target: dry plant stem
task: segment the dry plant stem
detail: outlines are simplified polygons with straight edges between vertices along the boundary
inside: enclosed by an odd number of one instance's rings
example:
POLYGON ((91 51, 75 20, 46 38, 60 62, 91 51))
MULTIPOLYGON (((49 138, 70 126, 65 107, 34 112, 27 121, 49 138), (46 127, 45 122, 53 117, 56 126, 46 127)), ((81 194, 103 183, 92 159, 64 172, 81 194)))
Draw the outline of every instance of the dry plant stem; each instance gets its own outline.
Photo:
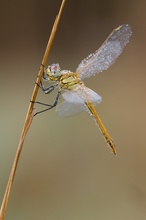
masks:
POLYGON ((26 135, 32 122, 32 121, 34 114, 34 108, 33 110, 34 103, 32 103, 35 101, 38 90, 38 85, 36 85, 40 83, 43 74, 44 68, 44 67, 46 64, 49 54, 51 48, 55 35, 60 19, 62 13, 66 0, 62 0, 62 3, 58 14, 55 20, 50 37, 44 55, 40 69, 32 95, 31 99, 33 102, 30 102, 28 109, 28 110, 24 124, 21 135, 17 150, 12 167, 10 175, 8 181, 7 185, 3 199, 0 211, 0 220, 4 220, 6 212, 8 201, 11 189, 15 174, 19 159, 23 145, 26 135))

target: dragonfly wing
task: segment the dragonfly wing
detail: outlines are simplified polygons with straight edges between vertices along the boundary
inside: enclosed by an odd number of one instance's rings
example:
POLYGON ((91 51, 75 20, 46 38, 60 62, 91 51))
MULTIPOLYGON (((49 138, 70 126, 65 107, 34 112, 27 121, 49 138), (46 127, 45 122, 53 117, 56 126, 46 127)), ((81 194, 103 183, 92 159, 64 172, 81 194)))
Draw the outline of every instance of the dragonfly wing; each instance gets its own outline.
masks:
POLYGON ((68 91, 62 94, 63 99, 68 102, 75 104, 84 104, 86 102, 91 102, 95 104, 95 106, 98 102, 98 104, 102 101, 102 97, 92 90, 87 87, 83 85, 78 85, 80 86, 76 86, 76 88, 74 90, 70 91, 68 91))
POLYGON ((77 86, 74 90, 70 91, 66 91, 66 92, 62 94, 63 99, 68 102, 75 104, 84 104, 84 100, 78 93, 78 89, 79 91, 81 87, 81 92, 82 90, 81 86, 77 86))
POLYGON ((82 86, 78 88, 77 92, 80 98, 81 98, 85 101, 83 102, 91 102, 95 105, 98 104, 102 101, 102 97, 98 94, 92 90, 85 86, 82 86))
POLYGON ((71 116, 87 110, 87 108, 85 104, 85 102, 92 102, 95 106, 98 102, 98 105, 102 100, 101 96, 100 96, 92 90, 84 86, 77 86, 77 88, 76 89, 72 91, 68 91, 62 94, 62 96, 65 101, 64 101, 59 105, 57 106, 56 111, 58 115, 62 117, 71 116))
POLYGON ((68 91, 64 93, 63 92, 62 96, 65 101, 64 101, 59 105, 57 106, 56 111, 58 115, 62 117, 66 117, 74 115, 79 113, 83 111, 84 111, 84 100, 80 97, 76 91, 68 91))
POLYGON ((84 108, 85 108, 83 104, 75 104, 70 102, 64 101, 59 105, 57 106, 56 111, 58 115, 58 116, 63 117, 68 117, 79 113, 85 110, 84 108))
POLYGON ((125 24, 121 26, 120 26, 112 32, 106 40, 102 45, 95 53, 91 54, 80 63, 76 71, 79 75, 80 75, 81 79, 87 78, 105 70, 111 65, 115 62, 116 58, 121 54, 123 49, 129 41, 130 36, 132 35, 132 31, 130 26, 126 24, 125 24))

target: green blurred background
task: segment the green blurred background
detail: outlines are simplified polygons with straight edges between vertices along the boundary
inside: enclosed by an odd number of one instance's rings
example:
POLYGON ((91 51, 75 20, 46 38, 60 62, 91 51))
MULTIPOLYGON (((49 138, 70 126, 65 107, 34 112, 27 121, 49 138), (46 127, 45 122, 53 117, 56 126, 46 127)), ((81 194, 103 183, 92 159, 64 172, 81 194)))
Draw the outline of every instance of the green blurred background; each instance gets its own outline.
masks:
MULTIPOLYGON (((81 60, 100 46, 113 29, 124 23, 130 24, 133 30, 133 36, 121 56, 111 68, 99 75, 86 80, 85 84, 103 97, 103 102, 96 108, 107 129, 113 138, 117 148, 118 155, 116 158, 109 150, 99 130, 87 113, 83 113, 71 118, 59 118, 53 110, 35 117, 26 139, 17 170, 8 206, 6 219, 25 220, 39 219, 48 220, 95 220, 100 219, 117 220, 142 220, 146 218, 146 145, 145 141, 146 121, 146 22, 146 0, 130 0, 124 1, 112 0, 106 1, 68 0, 66 4, 47 64, 58 62, 63 69, 68 69, 75 71, 81 60)), ((53 23, 60 6, 61 0, 39 0, 11 1, 1 1, 0 14, 0 63, 1 68, 0 75, 0 100, 1 104, 0 117, 0 202, 2 200, 6 185, 13 161, 31 95, 53 23)), ((53 103, 55 94, 45 96, 40 90, 36 100, 53 103)), ((41 106, 37 106, 38 111, 41 106)))

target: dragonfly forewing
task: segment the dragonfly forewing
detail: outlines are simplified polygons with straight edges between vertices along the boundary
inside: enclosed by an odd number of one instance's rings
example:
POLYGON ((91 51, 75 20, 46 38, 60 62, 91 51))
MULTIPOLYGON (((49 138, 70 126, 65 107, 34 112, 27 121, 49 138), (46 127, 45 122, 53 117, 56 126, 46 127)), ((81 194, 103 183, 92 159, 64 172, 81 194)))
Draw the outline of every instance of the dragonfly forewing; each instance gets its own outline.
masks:
POLYGON ((94 75, 99 73, 106 69, 113 64, 120 54, 122 53, 123 49, 129 41, 129 39, 132 34, 131 27, 128 25, 126 24, 119 27, 113 31, 102 45, 95 53, 91 54, 80 63, 76 71, 80 76, 81 79, 87 78, 94 75))

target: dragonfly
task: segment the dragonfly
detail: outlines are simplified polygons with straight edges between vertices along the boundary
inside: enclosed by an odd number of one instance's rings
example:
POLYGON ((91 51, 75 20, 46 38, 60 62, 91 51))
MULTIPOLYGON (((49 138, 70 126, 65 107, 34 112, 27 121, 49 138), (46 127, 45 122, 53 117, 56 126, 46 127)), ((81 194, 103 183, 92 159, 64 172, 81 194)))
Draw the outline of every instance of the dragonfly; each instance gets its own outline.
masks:
POLYGON ((96 104, 98 104, 102 101, 102 97, 92 90, 85 86, 83 79, 88 78, 108 69, 108 67, 112 65, 123 50, 123 49, 129 41, 130 36, 132 35, 132 31, 130 25, 124 24, 113 30, 113 31, 101 46, 98 50, 91 54, 86 58, 81 61, 77 68, 75 72, 71 72, 70 70, 61 70, 61 69, 58 63, 50 65, 48 67, 44 72, 43 79, 49 81, 50 85, 47 87, 43 86, 42 80, 39 86, 45 94, 50 94, 54 89, 58 89, 56 98, 53 104, 51 105, 40 102, 34 102, 48 107, 42 111, 35 113, 37 114, 51 109, 55 107, 58 103, 61 94, 64 101, 56 107, 56 111, 60 117, 70 116, 74 115, 83 111, 87 111, 91 115, 93 116, 94 120, 99 127, 107 143, 114 155, 116 155, 116 149, 113 140, 106 129, 99 116, 95 108, 96 104))

